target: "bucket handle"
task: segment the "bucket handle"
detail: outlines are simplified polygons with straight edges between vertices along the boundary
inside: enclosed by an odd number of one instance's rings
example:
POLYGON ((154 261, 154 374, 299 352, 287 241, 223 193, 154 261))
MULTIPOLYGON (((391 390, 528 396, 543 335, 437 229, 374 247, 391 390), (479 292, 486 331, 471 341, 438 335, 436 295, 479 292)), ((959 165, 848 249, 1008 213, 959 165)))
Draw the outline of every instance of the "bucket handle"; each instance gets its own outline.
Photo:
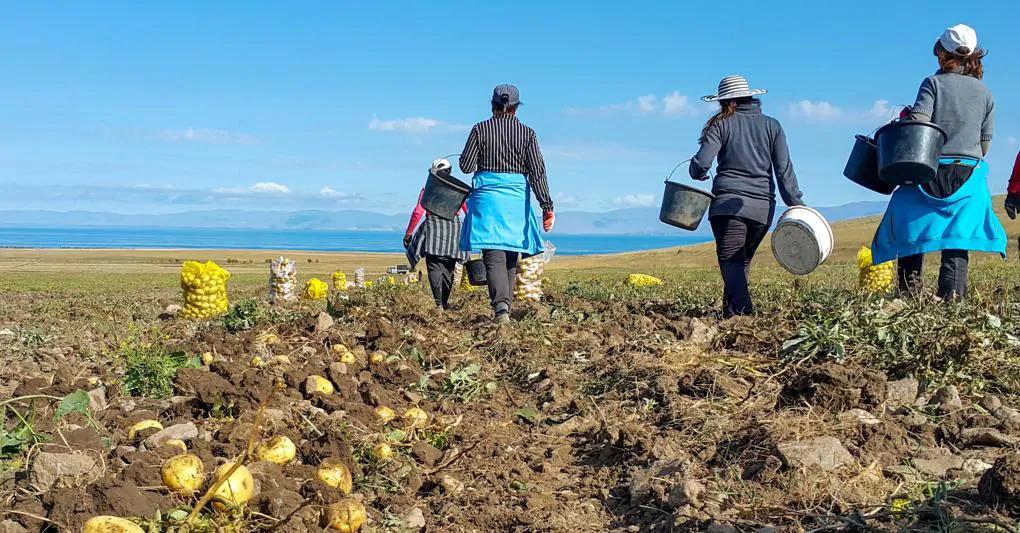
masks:
MULTIPOLYGON (((670 183, 672 177, 676 170, 686 163, 692 162, 693 158, 689 158, 677 164, 669 173, 664 183, 670 183)), ((711 176, 708 174, 706 174, 706 180, 711 179, 711 176)))
POLYGON ((877 131, 887 124, 893 122, 897 121, 899 118, 899 113, 904 109, 912 107, 906 104, 900 104, 893 107, 888 122, 877 127, 869 133, 868 138, 873 139, 877 131))

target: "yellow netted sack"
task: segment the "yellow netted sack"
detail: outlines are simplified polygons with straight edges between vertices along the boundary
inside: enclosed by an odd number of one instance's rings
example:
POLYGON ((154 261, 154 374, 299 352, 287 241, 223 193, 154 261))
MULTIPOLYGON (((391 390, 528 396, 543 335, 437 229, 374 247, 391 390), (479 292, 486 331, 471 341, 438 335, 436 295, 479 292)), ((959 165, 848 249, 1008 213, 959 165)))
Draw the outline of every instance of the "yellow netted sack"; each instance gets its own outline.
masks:
POLYGON ((863 246, 859 249, 857 256, 857 262, 859 270, 858 283, 859 289, 871 293, 882 293, 887 292, 892 288, 895 274, 895 267, 894 263, 890 261, 877 265, 873 265, 873 256, 870 248, 863 246))
POLYGON ((321 300, 326 298, 328 294, 328 285, 323 281, 316 278, 312 278, 306 283, 303 294, 306 300, 321 300))
POLYGON ((663 281, 661 279, 645 274, 630 274, 625 282, 630 286, 635 287, 646 287, 663 285, 663 281))
POLYGON ((342 271, 339 270, 332 273, 331 277, 334 289, 338 291, 347 291, 347 281, 346 274, 342 271))
POLYGON ((459 290, 466 292, 475 292, 479 288, 471 284, 468 277, 466 274, 462 263, 457 263, 454 273, 454 285, 458 286, 459 290))
POLYGON ((220 267, 212 261, 202 263, 195 261, 187 261, 182 264, 180 279, 180 285, 183 290, 184 304, 181 315, 190 319, 201 319, 210 318, 225 313, 228 308, 228 299, 226 291, 226 283, 230 276, 229 272, 220 267))

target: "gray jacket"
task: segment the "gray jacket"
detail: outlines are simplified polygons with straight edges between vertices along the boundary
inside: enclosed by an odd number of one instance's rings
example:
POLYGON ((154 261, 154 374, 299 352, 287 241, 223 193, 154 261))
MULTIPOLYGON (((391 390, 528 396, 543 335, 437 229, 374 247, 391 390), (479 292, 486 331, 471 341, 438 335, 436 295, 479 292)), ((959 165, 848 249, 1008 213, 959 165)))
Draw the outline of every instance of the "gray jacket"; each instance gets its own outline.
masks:
POLYGON ((915 104, 911 108, 912 114, 923 116, 916 118, 928 119, 943 128, 949 134, 942 151, 943 156, 967 157, 975 159, 983 159, 984 149, 992 140, 994 131, 994 101, 991 93, 982 81, 958 71, 944 72, 940 71, 922 81, 915 104))
POLYGON ((695 179, 702 179, 708 173, 714 159, 718 158, 717 173, 711 189, 716 198, 709 211, 709 217, 722 216, 739 216, 763 223, 771 223, 775 205, 775 191, 777 183, 784 202, 787 206, 803 205, 802 196, 789 154, 785 133, 777 120, 762 113, 760 103, 756 101, 739 105, 733 116, 715 123, 708 130, 690 166, 690 176, 695 179))

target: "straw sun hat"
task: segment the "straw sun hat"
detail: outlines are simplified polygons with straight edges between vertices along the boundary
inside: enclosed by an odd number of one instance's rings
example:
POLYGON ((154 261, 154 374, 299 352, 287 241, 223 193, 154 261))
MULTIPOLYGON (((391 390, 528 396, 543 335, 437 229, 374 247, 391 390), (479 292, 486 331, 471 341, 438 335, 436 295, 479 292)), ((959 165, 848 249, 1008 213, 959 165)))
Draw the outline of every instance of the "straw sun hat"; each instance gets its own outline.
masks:
POLYGON ((743 76, 728 76, 719 81, 718 94, 701 97, 703 101, 710 102, 762 95, 768 92, 763 89, 750 89, 748 82, 743 76))

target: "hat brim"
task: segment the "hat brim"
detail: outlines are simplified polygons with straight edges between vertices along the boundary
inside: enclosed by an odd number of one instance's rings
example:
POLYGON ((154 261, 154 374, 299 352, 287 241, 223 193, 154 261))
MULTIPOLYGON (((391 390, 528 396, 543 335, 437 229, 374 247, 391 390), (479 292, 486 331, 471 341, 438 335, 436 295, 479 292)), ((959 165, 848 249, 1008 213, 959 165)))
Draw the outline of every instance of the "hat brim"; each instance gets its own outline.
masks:
POLYGON ((740 91, 729 93, 704 96, 700 99, 705 102, 713 102, 732 99, 756 96, 766 94, 768 90, 762 89, 751 89, 753 90, 740 91))

